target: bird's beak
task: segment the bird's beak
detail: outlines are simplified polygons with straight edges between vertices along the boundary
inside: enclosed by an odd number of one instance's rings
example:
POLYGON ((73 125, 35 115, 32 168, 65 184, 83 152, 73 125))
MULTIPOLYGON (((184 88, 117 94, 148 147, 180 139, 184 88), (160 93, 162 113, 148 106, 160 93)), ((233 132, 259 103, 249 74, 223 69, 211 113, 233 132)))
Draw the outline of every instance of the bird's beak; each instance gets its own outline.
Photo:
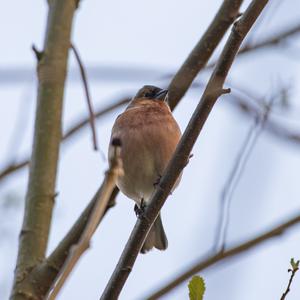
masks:
POLYGON ((155 98, 156 99, 164 101, 166 101, 167 97, 168 91, 167 89, 164 89, 160 90, 160 91, 156 93, 155 98))

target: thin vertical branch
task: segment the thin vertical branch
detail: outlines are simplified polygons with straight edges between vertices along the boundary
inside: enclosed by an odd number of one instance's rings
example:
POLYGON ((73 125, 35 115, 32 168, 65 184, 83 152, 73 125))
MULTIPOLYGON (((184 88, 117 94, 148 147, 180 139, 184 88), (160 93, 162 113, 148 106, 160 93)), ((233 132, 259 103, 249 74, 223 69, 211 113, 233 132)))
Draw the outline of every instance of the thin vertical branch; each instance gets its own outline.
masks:
POLYGON ((95 114, 93 108, 91 99, 89 91, 86 73, 82 62, 79 54, 77 50, 74 45, 75 44, 71 44, 71 49, 73 50, 75 57, 80 69, 80 73, 82 78, 83 83, 86 96, 87 103, 89 112, 89 120, 92 133, 92 138, 93 142, 94 150, 98 150, 97 136, 96 132, 95 121, 95 114))
POLYGON ((263 130, 268 119, 269 114, 272 106, 275 100, 276 96, 273 96, 269 102, 266 106, 262 116, 256 116, 255 120, 249 131, 243 144, 239 152, 236 160, 222 191, 220 201, 220 212, 219 223, 217 227, 217 233, 214 247, 216 252, 217 251, 223 252, 225 248, 226 244, 227 237, 229 224, 230 220, 230 209, 233 196, 235 190, 241 178, 243 172, 251 154, 258 139, 263 130))
POLYGON ((30 173, 26 196, 25 213, 22 228, 19 239, 19 248, 13 288, 11 295, 11 299, 39 299, 38 292, 38 288, 31 282, 25 280, 31 269, 37 265, 44 259, 48 241, 50 226, 55 195, 55 187, 59 149, 61 138, 61 124, 65 78, 67 69, 67 62, 73 16, 76 8, 73 0, 59 1, 61 0, 52 0, 49 5, 46 35, 44 45, 44 49, 40 54, 38 64, 38 92, 33 147, 31 158, 30 173))
MULTIPOLYGON (((216 252, 220 251, 224 251, 225 245, 225 238, 227 230, 225 224, 229 218, 229 214, 230 198, 228 198, 229 191, 232 191, 231 187, 235 181, 236 175, 239 169, 246 152, 249 146, 249 144, 252 139, 258 125, 258 121, 256 120, 251 126, 248 132, 236 159, 228 178, 225 183, 223 189, 221 193, 220 202, 220 211, 218 220, 217 231, 214 245, 214 249, 216 252)), ((231 192, 230 195, 234 195, 231 192)))

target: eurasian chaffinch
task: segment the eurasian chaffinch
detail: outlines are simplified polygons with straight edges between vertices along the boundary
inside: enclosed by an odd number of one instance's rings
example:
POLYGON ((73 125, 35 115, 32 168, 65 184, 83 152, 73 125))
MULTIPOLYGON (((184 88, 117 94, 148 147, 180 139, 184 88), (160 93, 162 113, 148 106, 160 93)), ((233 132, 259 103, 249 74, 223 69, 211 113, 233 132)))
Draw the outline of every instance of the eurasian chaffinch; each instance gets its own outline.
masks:
MULTIPOLYGON (((119 177, 117 181, 118 188, 127 196, 136 202, 135 209, 136 212, 140 211, 148 202, 168 163, 173 154, 181 136, 181 132, 179 127, 171 112, 166 100, 168 91, 150 85, 146 85, 139 90, 124 112, 118 116, 112 129, 109 151, 109 156, 112 155, 112 144, 116 142, 121 144, 121 158, 123 163, 124 175, 119 177)), ((165 250, 169 244, 162 224, 160 213, 148 234, 140 252, 145 253, 154 247, 161 250, 165 250)), ((179 184, 180 179, 179 177, 173 189, 179 184)))

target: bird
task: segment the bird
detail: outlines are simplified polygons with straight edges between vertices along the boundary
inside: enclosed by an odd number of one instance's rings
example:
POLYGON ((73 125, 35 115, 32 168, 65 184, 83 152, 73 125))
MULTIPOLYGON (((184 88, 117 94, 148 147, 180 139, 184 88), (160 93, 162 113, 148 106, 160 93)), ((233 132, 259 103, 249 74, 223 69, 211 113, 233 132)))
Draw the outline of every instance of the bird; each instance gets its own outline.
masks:
MULTIPOLYGON (((131 100, 124 112, 119 115, 116 119, 112 129, 108 153, 108 157, 112 157, 113 153, 113 144, 121 144, 121 157, 124 173, 118 177, 116 185, 123 194, 135 201, 135 211, 137 215, 141 214, 149 202, 151 196, 176 148, 181 136, 181 132, 178 124, 173 116, 167 101, 168 95, 168 91, 152 85, 144 85, 131 100)), ((168 242, 162 222, 160 213, 159 213, 146 238, 140 252, 145 253, 155 247, 160 250, 165 250, 168 246, 168 242)), ((179 183, 181 174, 175 183, 172 192, 179 183)))

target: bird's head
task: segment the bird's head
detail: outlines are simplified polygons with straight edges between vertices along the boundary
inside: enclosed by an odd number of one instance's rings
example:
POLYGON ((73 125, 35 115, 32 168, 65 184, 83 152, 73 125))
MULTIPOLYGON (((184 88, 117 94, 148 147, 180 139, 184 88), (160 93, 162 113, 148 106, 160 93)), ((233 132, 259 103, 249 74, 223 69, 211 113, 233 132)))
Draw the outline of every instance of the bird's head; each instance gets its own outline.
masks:
POLYGON ((139 90, 133 99, 133 100, 137 99, 146 100, 154 100, 167 102, 167 98, 168 90, 159 88, 159 87, 154 86, 150 85, 145 85, 139 90))

